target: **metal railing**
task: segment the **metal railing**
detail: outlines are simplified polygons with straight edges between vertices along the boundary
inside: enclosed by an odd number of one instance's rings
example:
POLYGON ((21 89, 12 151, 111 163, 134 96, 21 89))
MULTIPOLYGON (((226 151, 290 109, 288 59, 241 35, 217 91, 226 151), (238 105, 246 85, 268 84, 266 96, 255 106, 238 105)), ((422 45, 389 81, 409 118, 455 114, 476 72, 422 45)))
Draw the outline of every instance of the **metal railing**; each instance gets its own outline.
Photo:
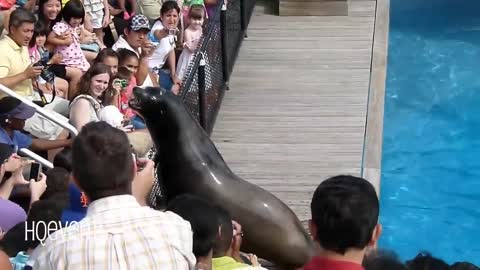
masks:
POLYGON ((208 134, 212 132, 216 117, 220 108, 224 93, 228 88, 228 83, 242 42, 255 5, 256 0, 229 0, 227 5, 224 0, 220 0, 216 7, 214 16, 211 17, 206 27, 198 50, 195 54, 193 59, 186 73, 182 89, 182 98, 192 114, 208 134))
MULTIPOLYGON (((29 100, 19 95, 12 90, 1 84, 0 85, 0 92, 6 95, 11 96, 18 99, 24 103, 34 108, 38 114, 39 114, 54 123, 64 128, 69 131, 72 136, 77 136, 78 132, 76 128, 71 125, 55 115, 50 113, 46 110, 29 100)), ((22 154, 25 155, 43 165, 44 167, 53 168, 53 164, 49 161, 38 155, 28 149, 23 148, 18 151, 22 154)))

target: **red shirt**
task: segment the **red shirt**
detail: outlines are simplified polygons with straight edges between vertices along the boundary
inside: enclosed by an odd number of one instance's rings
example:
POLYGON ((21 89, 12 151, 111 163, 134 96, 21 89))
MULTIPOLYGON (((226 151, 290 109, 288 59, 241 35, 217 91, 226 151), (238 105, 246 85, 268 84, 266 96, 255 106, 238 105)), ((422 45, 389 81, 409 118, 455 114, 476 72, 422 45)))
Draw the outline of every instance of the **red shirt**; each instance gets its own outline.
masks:
POLYGON ((344 261, 334 260, 318 257, 315 257, 303 267, 303 270, 364 270, 364 268, 359 264, 351 262, 344 261))

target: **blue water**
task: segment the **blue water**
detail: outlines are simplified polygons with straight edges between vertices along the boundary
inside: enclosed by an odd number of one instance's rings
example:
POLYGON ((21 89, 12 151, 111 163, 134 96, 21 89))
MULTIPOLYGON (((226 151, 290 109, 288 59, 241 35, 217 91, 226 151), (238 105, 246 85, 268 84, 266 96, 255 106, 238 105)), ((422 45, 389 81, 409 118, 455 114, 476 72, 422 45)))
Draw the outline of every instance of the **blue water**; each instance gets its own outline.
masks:
POLYGON ((413 258, 420 250, 426 250, 450 263, 457 261, 469 261, 480 265, 480 0, 391 0, 391 16, 384 127, 384 135, 381 188, 381 220, 384 230, 380 243, 381 247, 393 249, 404 259, 413 258))

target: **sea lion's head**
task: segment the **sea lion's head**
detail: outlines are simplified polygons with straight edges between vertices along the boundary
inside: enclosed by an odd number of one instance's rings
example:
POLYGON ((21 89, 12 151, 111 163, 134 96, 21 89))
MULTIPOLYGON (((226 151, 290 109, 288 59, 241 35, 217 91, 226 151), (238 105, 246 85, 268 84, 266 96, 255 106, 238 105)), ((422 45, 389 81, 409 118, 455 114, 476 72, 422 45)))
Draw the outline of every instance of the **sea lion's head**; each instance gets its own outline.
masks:
POLYGON ((176 106, 173 104, 178 104, 179 98, 172 93, 160 87, 148 87, 144 88, 136 87, 133 90, 133 96, 129 103, 130 107, 136 111, 146 119, 156 119, 156 122, 163 117, 167 112, 169 107, 176 106))

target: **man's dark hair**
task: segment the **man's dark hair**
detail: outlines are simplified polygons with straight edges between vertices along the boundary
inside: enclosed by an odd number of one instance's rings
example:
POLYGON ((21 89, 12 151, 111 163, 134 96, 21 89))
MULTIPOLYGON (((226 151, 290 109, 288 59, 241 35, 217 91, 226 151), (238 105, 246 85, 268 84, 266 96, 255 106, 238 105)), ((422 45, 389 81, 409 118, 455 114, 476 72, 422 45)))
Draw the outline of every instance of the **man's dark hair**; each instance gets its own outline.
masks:
POLYGON ((174 212, 184 219, 190 222, 193 233, 193 253, 197 258, 207 256, 213 248, 219 229, 217 209, 213 205, 202 199, 192 195, 179 195, 169 202, 166 211, 174 212))
POLYGON ((55 155, 53 162, 54 167, 58 167, 66 169, 69 173, 72 172, 72 149, 69 147, 65 147, 64 149, 55 155))
POLYGON ((365 270, 408 270, 405 264, 402 263, 398 258, 395 253, 381 250, 377 250, 371 252, 365 256, 362 264, 365 270))
POLYGON ((231 215, 224 209, 218 206, 217 205, 218 219, 218 223, 220 227, 220 234, 217 238, 213 250, 213 258, 224 257, 231 245, 233 236, 233 227, 231 215))
MULTIPOLYGON (((26 251, 30 245, 29 241, 25 241, 25 231, 26 233, 25 221, 17 224, 8 231, 0 242, 0 245, 5 253, 10 257, 14 257, 21 251, 26 251)), ((27 229, 31 229, 30 227, 27 229)))
POLYGON ((55 167, 46 172, 47 180, 47 188, 40 198, 42 200, 50 199, 54 199, 58 201, 63 203, 63 205, 67 205, 69 201, 69 193, 68 189, 69 185, 70 173, 66 169, 59 167, 55 167))
MULTIPOLYGON (((49 222, 55 222, 58 224, 61 220, 64 207, 55 200, 40 200, 33 203, 30 210, 26 221, 16 225, 7 232, 0 243, 6 253, 11 257, 17 256, 18 252, 36 248, 40 243, 40 239, 45 240, 49 233, 53 233, 54 226, 48 226, 49 222), (35 225, 35 236, 31 234, 26 235, 26 229, 31 230, 35 225), (47 226, 37 226, 42 220, 47 226)), ((60 225, 56 227, 60 230, 60 225)))
POLYGON ((85 15, 85 10, 83 5, 81 1, 79 0, 71 0, 67 2, 62 10, 62 16, 64 20, 67 24, 69 24, 71 19, 73 18, 78 19, 76 18, 80 18, 82 19, 81 23, 83 24, 85 15))
MULTIPOLYGON (((59 225, 59 222, 61 222, 63 211, 65 208, 64 204, 52 199, 46 200, 40 200, 33 203, 28 214, 26 223, 29 227, 27 228, 32 228, 33 224, 37 224, 42 221, 46 223, 47 225, 51 222, 55 222, 59 225)), ((29 249, 30 248, 36 248, 40 243, 40 239, 45 239, 49 234, 53 234, 53 232, 48 226, 45 228, 42 226, 37 226, 35 239, 27 239, 29 249)), ((60 230, 60 225, 56 227, 60 230)), ((52 226, 51 229, 56 228, 52 226)))
POLYGON ((19 27, 24 23, 30 23, 35 24, 36 20, 35 16, 29 11, 25 9, 21 8, 14 10, 11 14, 9 20, 9 31, 11 27, 17 28, 19 27))
POLYGON ((465 262, 457 262, 450 266, 450 270, 480 270, 480 268, 475 265, 471 263, 465 262))
POLYGON ((407 265, 409 270, 448 270, 451 268, 450 267, 447 263, 440 259, 433 257, 430 253, 426 252, 420 252, 415 258, 406 262, 407 265))
POLYGON ((345 254, 347 250, 353 248, 360 249, 364 249, 371 240, 373 232, 378 221, 379 211, 379 201, 373 185, 366 180, 362 178, 346 175, 339 175, 326 180, 319 185, 313 196, 311 204, 312 222, 317 231, 315 240, 318 241, 322 248, 341 254, 345 254))
POLYGON ((73 175, 80 187, 92 201, 102 198, 116 195, 131 194, 131 183, 134 177, 132 152, 128 138, 124 132, 111 126, 105 122, 92 122, 85 125, 73 142, 72 152, 73 175))

